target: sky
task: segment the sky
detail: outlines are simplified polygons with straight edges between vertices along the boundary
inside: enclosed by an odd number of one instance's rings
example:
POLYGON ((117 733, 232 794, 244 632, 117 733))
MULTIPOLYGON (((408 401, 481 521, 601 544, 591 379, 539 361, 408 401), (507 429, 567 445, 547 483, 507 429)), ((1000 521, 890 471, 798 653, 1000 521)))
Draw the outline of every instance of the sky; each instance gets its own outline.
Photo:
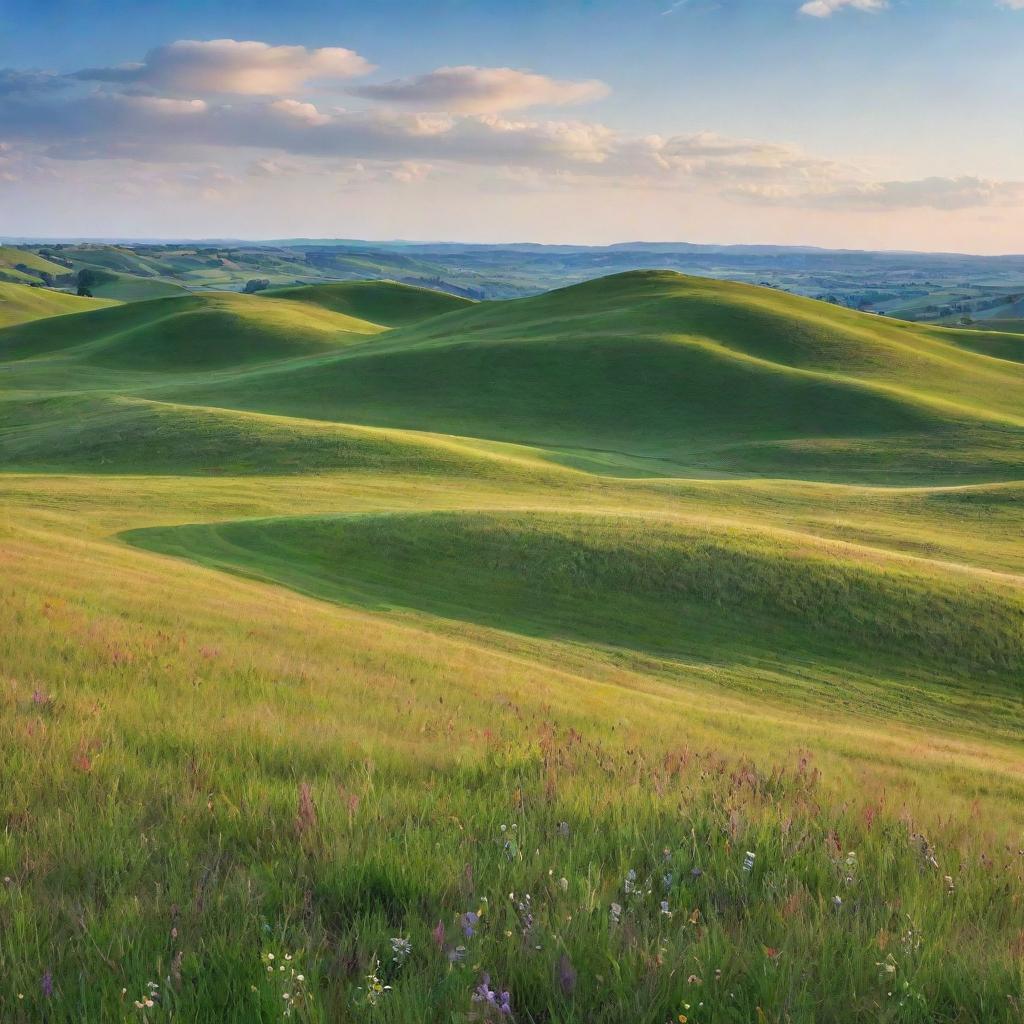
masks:
POLYGON ((51 0, 27 13, 22 0, 0 0, 0 236, 260 239, 302 237, 598 244, 635 240, 818 245, 830 248, 1024 253, 1024 74, 1024 0, 286 0, 175 0, 51 0))

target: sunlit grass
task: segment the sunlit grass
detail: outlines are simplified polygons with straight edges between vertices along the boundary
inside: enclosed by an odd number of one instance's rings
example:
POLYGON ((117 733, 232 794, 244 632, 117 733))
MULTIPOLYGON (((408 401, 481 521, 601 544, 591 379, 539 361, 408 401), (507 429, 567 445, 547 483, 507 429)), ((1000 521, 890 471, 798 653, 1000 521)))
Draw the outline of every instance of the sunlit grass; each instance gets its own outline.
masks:
MULTIPOLYGON (((20 1024, 125 1021, 435 1021, 604 1022, 1017 1021, 1024 1010, 1024 779, 1020 719, 1024 501, 1019 482, 956 487, 970 452, 918 488, 852 486, 844 453, 830 466, 834 481, 598 477, 553 463, 543 436, 504 430, 462 438, 433 431, 186 406, 160 391, 189 374, 111 369, 66 353, 77 332, 18 329, 16 360, 4 366, 0 513, 0 1021, 20 1024)), ((555 458, 626 473, 651 454, 594 450, 555 458)), ((1014 465, 1009 425, 993 444, 990 467, 1014 465)), ((913 478, 944 462, 935 433, 927 457, 912 453, 913 478)), ((804 354, 833 336, 803 323, 804 354)), ((309 304, 321 324, 344 294, 309 304)), ((844 313, 833 328, 857 335, 864 320, 844 313)), ((220 356, 208 384, 234 379, 220 356)), ((446 316, 498 317, 500 306, 446 316)), ((281 368, 252 370, 259 389, 281 368)), ((827 463, 831 445, 803 437, 827 463)))

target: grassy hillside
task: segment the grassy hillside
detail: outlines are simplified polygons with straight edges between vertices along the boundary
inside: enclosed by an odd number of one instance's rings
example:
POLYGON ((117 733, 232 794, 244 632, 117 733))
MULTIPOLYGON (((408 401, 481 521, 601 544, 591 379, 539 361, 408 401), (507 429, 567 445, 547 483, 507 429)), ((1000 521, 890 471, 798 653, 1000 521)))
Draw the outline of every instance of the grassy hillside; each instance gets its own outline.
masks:
POLYGON ((115 304, 109 300, 84 298, 43 288, 35 288, 23 285, 0 282, 0 328, 11 326, 29 321, 71 313, 79 313, 115 304))
POLYGON ((784 669, 789 659, 813 656, 820 663, 855 671, 866 666, 886 677, 916 675, 934 683, 959 677, 1000 679, 1018 696, 1023 682, 1017 673, 1024 662, 1024 585, 986 575, 940 571, 925 560, 866 558, 859 546, 812 542, 777 531, 674 524, 637 518, 480 513, 317 519, 294 518, 136 531, 127 538, 149 549, 194 557, 206 564, 264 575, 318 596, 376 607, 399 605, 503 628, 685 659, 693 657, 784 669))
POLYGON ((104 271, 100 271, 93 275, 99 282, 90 284, 89 289, 95 297, 109 298, 124 302, 134 302, 187 294, 187 288, 174 282, 126 274, 120 274, 104 271))
POLYGON ((7 282, 27 284, 41 281, 43 273, 56 277, 70 273, 67 268, 51 261, 28 249, 0 245, 0 282, 7 282))
POLYGON ((942 329, 899 324, 766 290, 659 273, 640 273, 582 285, 540 297, 478 306, 393 332, 375 346, 344 353, 332 364, 300 367, 183 393, 186 400, 276 413, 411 429, 427 429, 541 446, 576 466, 621 460, 624 473, 732 472, 839 479, 998 480, 1020 468, 1024 367, 961 348, 979 342, 942 329))
MULTIPOLYGON (((0 328, 0 1021, 24 1024, 94 1021, 514 1022, 972 1024, 1020 1020, 1024 913, 1024 370, 1011 335, 898 324, 765 290, 663 274, 633 274, 525 300, 476 304, 384 283, 159 298, 0 328)), ((196 255, 165 247, 167 264, 196 255)))
POLYGON ((267 296, 310 304, 389 327, 395 327, 418 323, 445 313, 471 306, 471 301, 453 295, 387 281, 359 281, 279 289, 261 293, 267 296))
POLYGON ((280 301, 270 305, 251 296, 223 293, 210 293, 127 304, 72 324, 31 324, 0 334, 0 358, 27 359, 61 350, 76 359, 115 370, 173 371, 256 364, 271 360, 332 351, 382 331, 382 327, 305 304, 280 301))

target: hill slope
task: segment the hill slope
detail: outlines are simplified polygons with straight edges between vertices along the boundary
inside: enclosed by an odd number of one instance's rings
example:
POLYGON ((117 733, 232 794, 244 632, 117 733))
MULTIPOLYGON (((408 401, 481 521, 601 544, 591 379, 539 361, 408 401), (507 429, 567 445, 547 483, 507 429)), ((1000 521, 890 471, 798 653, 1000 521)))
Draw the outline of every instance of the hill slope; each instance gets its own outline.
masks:
POLYGON ((56 291, 0 281, 0 328, 58 315, 79 313, 114 305, 114 301, 109 299, 91 299, 56 291))
MULTIPOLYGON (((463 306, 389 285, 273 296, 190 294, 0 328, 0 1022, 193 1021, 197 1024, 470 1021, 633 1023, 637 1021, 1020 1024, 1024 920, 1024 484, 1021 373, 1010 338, 900 326, 769 291, 642 273, 524 301, 463 306), (829 479, 752 479, 756 473, 829 479)), ((209 273, 246 273, 241 253, 225 254, 209 273)), ((200 257, 162 246, 168 265, 200 257)))
POLYGON ((133 303, 101 311, 71 323, 29 324, 0 333, 0 359, 23 359, 59 351, 69 357, 112 369, 171 373, 245 365, 339 350, 343 345, 366 339, 384 330, 380 326, 306 304, 280 300, 272 302, 234 293, 204 293, 133 303))
POLYGON ((932 680, 992 673, 1017 693, 1024 656, 1024 581, 1003 582, 991 575, 949 575, 924 562, 904 558, 868 559, 854 545, 817 544, 777 531, 684 526, 632 517, 490 513, 280 519, 136 531, 128 539, 150 549, 184 555, 223 568, 262 575, 319 596, 385 607, 392 603, 495 626, 666 655, 783 666, 813 656, 851 671, 862 660, 878 675, 925 675, 932 680))
POLYGON ((1024 366, 967 350, 960 332, 901 324, 768 290, 656 272, 621 275, 528 299, 482 304, 389 333, 372 346, 340 354, 336 360, 187 392, 183 399, 282 414, 411 429, 427 429, 541 446, 575 464, 654 474, 687 470, 866 479, 894 473, 905 479, 1001 479, 1024 465, 1019 443, 1024 431, 1024 366))
POLYGON ((41 282, 45 273, 55 278, 70 273, 69 269, 48 259, 32 251, 11 246, 0 246, 0 281, 19 283, 41 282))
POLYGON ((389 327, 395 327, 418 323, 442 314, 473 306, 470 300, 446 293, 387 281, 356 281, 331 284, 323 284, 270 290, 257 294, 310 304, 389 327))

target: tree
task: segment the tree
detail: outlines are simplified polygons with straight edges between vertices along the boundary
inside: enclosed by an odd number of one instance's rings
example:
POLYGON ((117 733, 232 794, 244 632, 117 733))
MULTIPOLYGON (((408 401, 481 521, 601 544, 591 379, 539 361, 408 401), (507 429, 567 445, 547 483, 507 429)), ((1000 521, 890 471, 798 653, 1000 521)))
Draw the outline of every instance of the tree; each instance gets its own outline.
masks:
POLYGON ((269 279, 249 279, 244 288, 244 293, 252 293, 270 288, 270 283, 269 279))
POLYGON ((88 268, 84 268, 78 272, 77 279, 77 294, 80 296, 93 297, 93 293, 92 289, 98 284, 102 282, 102 277, 93 270, 88 268))

